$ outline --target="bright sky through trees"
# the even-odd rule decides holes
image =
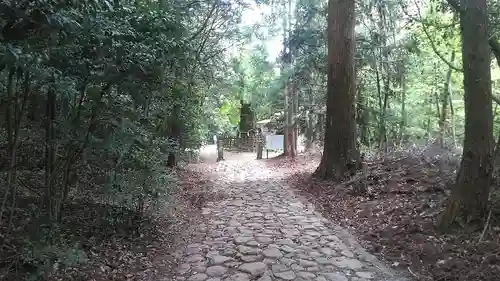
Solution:
[[[247,26],[255,24],[265,24],[265,15],[271,15],[271,7],[267,5],[258,5],[253,1],[249,1],[250,8],[243,11],[242,16],[242,25]],[[269,54],[269,61],[274,61],[282,49],[282,43],[283,37],[281,32],[276,36],[270,35],[268,29],[265,25],[261,25],[261,29],[265,36],[264,42],[262,42],[265,46]],[[255,38],[251,44],[257,44],[261,43],[259,39]],[[278,23],[281,24],[281,22]]]

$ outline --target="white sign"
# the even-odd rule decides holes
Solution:
[[[277,150],[283,150],[284,139],[284,135],[267,135],[266,138],[266,149]]]

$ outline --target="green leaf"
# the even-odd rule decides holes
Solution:
[[[94,101],[95,102],[100,100],[101,94],[101,88],[98,86],[92,86],[87,89],[87,94],[90,100]]]
[[[7,46],[6,51],[2,60],[2,62],[6,64],[8,66],[12,66],[18,61],[19,57],[15,50],[14,50],[11,45]],[[17,51],[19,51],[18,49]]]

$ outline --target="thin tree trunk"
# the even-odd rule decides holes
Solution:
[[[83,140],[78,144],[73,144],[72,141],[67,145],[66,160],[63,166],[62,183],[57,191],[53,193],[54,207],[53,217],[58,221],[62,220],[64,213],[64,206],[68,198],[70,190],[70,185],[77,179],[74,177],[70,178],[72,172],[73,166],[82,155],[90,142],[91,137],[97,126],[97,119],[99,115],[98,108],[94,107],[92,110],[92,114],[89,123],[88,127]],[[113,83],[109,82],[101,89],[98,102],[100,102],[105,95],[109,94],[112,90]],[[51,112],[54,120],[57,114],[55,105],[56,97],[54,96],[54,103]],[[53,173],[49,180],[49,184],[52,186],[56,175]],[[57,153],[54,153],[54,169],[55,171],[56,163],[62,159],[56,160]],[[55,135],[55,129],[52,133]],[[52,187],[53,191],[54,187]]]
[[[12,196],[12,200],[15,201],[15,190],[14,183],[16,179],[17,146],[18,146],[19,132],[20,120],[16,119],[21,116],[18,107],[18,91],[16,91],[15,80],[16,68],[10,68],[7,83],[7,100],[6,117],[7,137],[9,161],[5,189],[0,210],[0,224],[4,212],[6,209],[6,204],[10,193]],[[23,108],[25,103],[23,102]]]
[[[388,152],[388,145],[387,124],[387,117],[388,101],[390,89],[390,81],[389,76],[388,76],[386,82],[385,80],[384,89],[384,95],[382,111],[382,119],[380,135],[381,135],[381,140],[380,146],[381,148],[383,144],[384,150],[387,154]],[[389,75],[387,72],[386,75]]]
[[[312,109],[311,109],[307,111],[306,119],[307,119],[306,139],[306,145],[305,149],[308,151],[312,150],[314,147],[314,119]]]
[[[385,152],[388,153],[388,141],[387,118],[387,110],[389,105],[388,101],[390,93],[390,87],[391,77],[389,61],[389,53],[387,35],[389,32],[389,28],[387,22],[386,8],[386,4],[382,2],[376,2],[379,19],[378,24],[380,32],[380,55],[382,58],[380,65],[381,71],[385,72],[385,79],[382,77],[378,77],[378,87],[380,87],[381,80],[384,84],[383,94],[384,92],[383,102],[380,101],[380,92],[379,95],[379,103],[381,103],[381,111],[380,136],[380,141],[379,146],[380,148],[384,147]]]
[[[362,81],[359,81],[357,88],[356,103],[357,104],[356,109],[356,114],[357,126],[359,127],[360,141],[365,145],[369,144],[368,143],[367,136],[367,132],[368,118],[366,108],[368,107],[364,104],[366,103],[362,90]]]
[[[54,175],[55,167],[55,145],[54,141],[55,135],[53,123],[55,118],[55,106],[56,98],[54,92],[50,88],[47,93],[46,109],[45,132],[45,197],[44,201],[50,217],[52,218],[54,214],[55,209],[54,203],[55,189],[52,185]]]
[[[17,148],[19,145],[19,134],[23,117],[27,103],[31,93],[30,74],[28,70],[24,74],[24,81],[22,86],[23,92],[23,96],[22,101],[20,106],[17,105],[17,97],[15,107],[17,113],[15,117],[13,146],[11,150],[12,152],[11,156],[13,161],[13,166],[9,169],[9,173],[12,173],[12,180],[10,184],[12,185],[12,195],[11,212],[9,224],[9,232],[12,225],[12,221],[14,216],[14,208],[16,203],[17,191],[16,185],[12,184],[16,181],[17,175]],[[18,93],[15,94],[18,96]]]
[[[317,120],[315,128],[315,134],[317,139],[322,141],[324,143],[320,144],[324,146],[325,130],[326,126],[325,113],[323,112],[321,112],[317,114]]]
[[[298,107],[298,98],[297,83],[292,83],[291,87],[292,91],[290,92],[290,96],[291,102],[289,111],[291,116],[290,120],[291,130],[291,148],[290,155],[292,158],[296,157],[297,153],[298,129],[299,129],[297,117]],[[292,0],[288,0],[288,27],[289,57],[288,55],[289,61],[289,67],[293,72],[293,53],[292,46],[290,43],[292,36]],[[291,77],[296,78],[292,73]]]
[[[453,91],[451,88],[451,80],[450,83],[449,98],[450,114],[451,130],[453,146],[455,148],[457,147],[456,138],[456,132],[455,117],[455,113],[453,105]]]
[[[426,124],[426,130],[427,136],[426,141],[426,145],[429,145],[431,141],[432,136],[431,129],[431,117],[429,114]]]
[[[399,135],[400,141],[400,145],[404,144],[406,133],[407,120],[406,103],[406,93],[407,89],[406,78],[405,74],[403,74],[401,83],[402,85],[401,107],[401,111],[400,132],[400,137]]]
[[[167,167],[173,168],[177,166],[177,160],[176,154],[179,148],[180,128],[177,118],[180,116],[180,105],[176,104],[173,107],[173,112],[169,119],[169,130],[170,150],[167,159]]]
[[[314,121],[314,97],[312,89],[312,88],[311,84],[308,88],[307,93],[309,107],[306,114],[307,123],[306,136],[306,145],[305,149],[308,150],[312,150],[314,147],[315,138]],[[309,80],[311,83],[312,78],[313,77],[309,76]]]
[[[382,80],[380,76],[379,68],[376,61],[374,63],[375,72],[376,76],[377,94],[379,106],[379,126],[378,131],[379,135],[378,138],[379,148],[382,148],[383,143],[385,134],[384,135],[385,127],[385,105],[384,100],[385,100],[382,96],[382,91],[381,82]]]
[[[289,156],[293,158],[296,156],[296,117],[294,114],[294,90],[293,83],[288,84],[288,96],[289,94],[287,105],[287,113],[288,133],[287,135],[289,140],[288,141],[289,148],[288,155]]]
[[[284,107],[283,114],[284,112],[283,118],[284,118],[283,122],[284,128],[284,142],[283,151],[284,149],[283,155],[290,156],[291,152],[290,131],[290,125],[289,121],[290,117],[289,110],[290,105],[289,94],[290,89],[289,88],[289,82],[290,82],[287,76],[285,80],[284,91]],[[288,26],[289,22],[288,17],[289,15],[288,10],[286,5],[286,1],[283,1],[283,11],[285,16],[283,18],[283,53],[285,57],[282,64],[282,69],[283,73],[287,73],[288,67],[288,61],[286,57],[288,55],[287,46],[289,44],[288,31]]]
[[[290,131],[288,120],[289,120],[288,105],[289,107],[288,90],[288,82],[287,80],[285,85],[284,92],[284,99],[285,97],[284,104],[284,113],[283,118],[284,132],[284,136],[283,141],[284,139],[284,144],[283,148],[284,150],[283,155],[288,156],[290,155],[290,141],[289,137]]]
[[[444,89],[441,95],[441,102],[442,104],[441,109],[441,113],[439,122],[440,138],[440,146],[445,148],[445,138],[447,130],[447,110],[450,100],[449,95],[450,97],[450,91],[451,77],[453,70],[451,67],[449,67],[446,76],[445,80]],[[450,61],[453,65],[455,58],[455,52],[456,51],[452,50]]]
[[[0,223],[3,216],[3,213],[5,210],[8,197],[11,192],[11,186],[13,182],[14,171],[16,161],[16,157],[13,144],[13,133],[14,129],[13,112],[15,90],[14,81],[15,73],[16,69],[13,67],[9,69],[9,74],[7,78],[7,94],[6,117],[6,122],[7,139],[9,158],[8,172],[7,173],[6,184],[4,188],[4,196],[2,200],[2,204],[0,210]]]

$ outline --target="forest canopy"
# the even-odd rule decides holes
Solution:
[[[141,221],[153,220],[155,212],[171,206],[183,189],[175,173],[204,145],[212,142],[214,136],[239,135],[242,105],[250,106],[257,120],[277,119],[285,138],[285,155],[296,156],[298,146],[323,149],[323,161],[316,173],[319,178],[343,180],[351,161],[360,162],[362,152],[388,152],[413,146],[436,145],[448,151],[464,152],[454,188],[440,225],[445,228],[464,218],[464,225],[481,222],[490,209],[490,188],[500,136],[500,93],[498,89],[500,77],[499,1],[378,0],[342,1],[294,0],[216,0],[206,1],[156,0],[20,1],[0,0],[0,89],[0,258],[1,276],[42,280],[55,272],[54,265],[67,260],[61,267],[71,267],[88,258],[89,251],[81,240],[99,240],[89,231],[80,237],[72,232],[71,222],[81,221],[81,230],[97,224],[103,229],[136,228],[134,235],[141,237]]]

